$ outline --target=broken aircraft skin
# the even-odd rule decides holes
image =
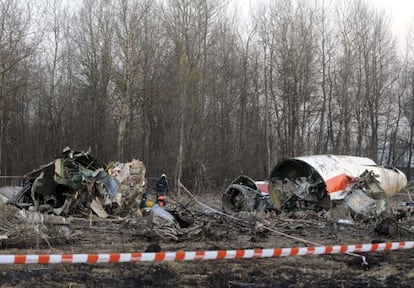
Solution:
[[[266,181],[254,181],[249,176],[241,175],[232,181],[230,185],[226,189],[222,195],[222,203],[224,210],[229,210],[234,212],[247,211],[251,211],[263,209],[271,209],[272,207],[269,201],[270,199],[267,189],[263,189],[264,186],[268,186]]]
[[[374,219],[379,222],[392,216],[392,210],[390,204],[390,199],[407,186],[407,179],[404,173],[397,169],[379,166],[370,158],[341,155],[314,155],[287,159],[279,162],[272,170],[268,181],[255,181],[244,175],[238,177],[229,185],[222,195],[222,203],[224,210],[229,210],[234,212],[258,210],[262,208],[266,210],[287,211],[298,209],[324,210],[328,211],[328,217],[331,221],[349,223],[357,219]]]
[[[99,194],[102,198],[110,198],[115,196],[120,184],[115,178],[105,172],[105,165],[90,155],[90,151],[85,152],[72,150],[67,146],[63,151],[61,156],[33,171],[25,175],[25,179],[21,189],[9,203],[21,208],[25,208],[34,207],[34,210],[43,213],[52,213],[58,215],[67,215],[72,205],[76,204],[81,207],[86,206]]]
[[[342,155],[314,155],[287,159],[278,163],[271,172],[269,182],[269,190],[272,203],[278,210],[301,208],[310,208],[327,209],[334,214],[334,208],[343,206],[351,210],[354,215],[362,216],[368,218],[373,217],[377,219],[389,217],[391,212],[387,201],[407,186],[407,179],[404,173],[398,169],[379,166],[372,160],[368,158]]]

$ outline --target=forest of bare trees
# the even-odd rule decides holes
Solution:
[[[91,148],[93,156],[104,161],[128,161],[135,158],[144,161],[149,176],[165,172],[171,177],[181,179],[196,191],[211,187],[222,187],[225,182],[243,174],[262,180],[281,158],[326,153],[365,156],[387,166],[410,167],[413,161],[414,121],[414,44],[399,43],[391,30],[390,19],[386,12],[376,9],[363,0],[286,0],[254,1],[247,16],[235,8],[235,1],[212,0],[105,0],[62,1],[57,0],[0,0],[0,175],[22,175],[60,154],[65,146],[81,150]]]

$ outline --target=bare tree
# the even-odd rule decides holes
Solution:
[[[113,26],[113,7],[111,1],[103,0],[96,1],[88,0],[84,0],[83,6],[74,20],[72,33],[74,42],[76,43],[77,55],[80,76],[83,81],[83,88],[77,100],[75,111],[78,115],[76,124],[78,137],[82,139],[77,142],[85,147],[90,147],[95,151],[96,155],[103,157],[108,154],[108,149],[116,146],[109,141],[105,146],[103,139],[109,140],[112,138],[106,137],[109,125],[111,124],[110,109],[109,110],[110,83],[112,72],[113,50],[112,52]]]
[[[30,3],[17,3],[17,1],[7,0],[2,0],[0,3],[0,173],[5,171],[4,167],[10,166],[4,163],[5,157],[14,155],[17,156],[19,152],[13,154],[15,141],[10,140],[11,135],[16,135],[12,132],[15,120],[24,121],[18,118],[23,116],[18,109],[21,105],[22,96],[29,92],[29,77],[26,68],[29,68],[28,61],[35,53],[40,41],[38,30],[35,29],[34,15],[34,11]],[[5,159],[11,161],[12,159]]]
[[[403,69],[402,74],[403,83],[400,87],[403,95],[402,100],[402,107],[403,115],[405,122],[408,127],[408,135],[401,135],[405,138],[406,146],[406,154],[407,163],[406,161],[407,178],[411,180],[411,174],[413,154],[414,132],[414,65],[413,56],[414,58],[414,48],[412,42],[414,35],[414,25],[411,25],[410,29],[406,39],[405,56]],[[414,24],[414,18],[412,23]]]
[[[291,1],[276,1],[269,7],[270,21],[267,39],[271,39],[272,46],[269,47],[269,52],[272,58],[267,58],[270,64],[269,69],[268,79],[270,94],[272,95],[274,127],[277,131],[278,144],[276,148],[279,155],[291,156],[304,153],[303,148],[308,147],[306,137],[312,122],[310,117],[314,113],[310,104],[314,103],[315,91],[315,69],[316,41],[314,12],[311,7],[306,5],[304,1],[299,1],[295,4]],[[301,151],[297,150],[301,146]]]
[[[64,144],[63,124],[64,120],[64,108],[62,96],[60,92],[61,88],[63,75],[62,66],[62,51],[64,44],[64,35],[65,23],[68,19],[65,8],[60,1],[54,0],[49,3],[50,7],[45,14],[45,35],[43,43],[43,53],[39,55],[41,63],[40,67],[44,67],[44,72],[38,76],[43,75],[43,77],[38,77],[39,97],[38,116],[40,125],[36,129],[39,136],[43,141],[47,141],[51,145],[41,145],[43,150],[41,155],[57,155]]]
[[[200,153],[203,149],[202,142],[194,141],[191,139],[203,139],[203,117],[206,100],[205,90],[205,86],[207,82],[203,80],[204,77],[203,72],[206,68],[211,26],[215,20],[215,16],[220,6],[218,5],[219,1],[211,1],[201,0],[197,1],[181,0],[171,0],[163,9],[163,22],[174,49],[174,53],[172,58],[175,76],[173,85],[177,88],[176,94],[170,96],[176,98],[179,104],[178,119],[179,126],[178,133],[179,141],[176,162],[176,179],[180,180],[185,172],[193,180],[194,186],[198,182],[195,176],[202,167],[200,161]]]
[[[340,8],[338,15],[340,22],[341,39],[340,43],[343,53],[339,57],[339,62],[335,84],[337,93],[337,100],[338,106],[337,115],[330,119],[339,119],[329,125],[332,132],[336,121],[336,136],[332,138],[334,145],[334,151],[360,155],[365,154],[377,161],[378,155],[378,141],[379,119],[381,112],[381,102],[384,98],[385,88],[392,84],[393,79],[390,75],[390,62],[394,54],[394,45],[387,26],[387,21],[385,15],[371,7],[363,0],[355,0]],[[356,139],[351,135],[356,134]]]
[[[321,76],[320,83],[321,102],[319,110],[319,119],[316,123],[320,124],[315,139],[316,145],[316,149],[315,151],[317,154],[330,152],[333,148],[331,138],[332,140],[332,104],[334,83],[335,55],[336,42],[335,39],[335,26],[332,17],[329,17],[333,11],[332,3],[328,1],[322,1],[318,15],[318,20],[319,53],[319,63]]]
[[[140,51],[140,45],[138,42],[140,30],[139,23],[142,17],[140,7],[132,1],[124,0],[119,0],[118,15],[119,22],[116,33],[117,38],[116,43],[119,52],[116,57],[116,72],[114,76],[117,89],[115,95],[117,100],[116,109],[116,117],[118,125],[118,159],[123,160],[124,158],[125,142],[126,136],[129,131],[128,126],[132,114],[137,112],[137,106],[139,94],[138,87],[138,76],[142,59]]]

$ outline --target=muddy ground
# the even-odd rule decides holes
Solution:
[[[414,287],[414,250],[402,250],[388,252],[364,253],[370,266],[364,267],[361,263],[361,258],[344,255],[303,256],[278,258],[191,262],[91,264],[15,265],[0,265],[0,287]],[[47,242],[40,238],[34,242],[21,239],[15,243],[2,243],[1,254],[37,254],[135,252],[144,252],[150,244],[158,244],[163,251],[232,249],[307,246],[301,242],[268,230],[254,229],[251,225],[230,220],[217,215],[204,218],[201,232],[187,240],[183,237],[178,241],[149,237],[146,231],[146,217],[137,216],[132,212],[123,219],[73,218],[70,225],[70,235],[62,237],[49,238]],[[294,213],[277,215],[271,212],[263,216],[265,225],[270,228],[298,238],[326,245],[363,243],[413,240],[414,217],[409,210],[401,216],[394,235],[382,235],[374,231],[374,222],[361,222],[351,225],[329,223],[320,213],[312,211],[299,211]],[[217,201],[210,204],[215,208],[219,208]],[[197,206],[194,202],[190,203],[185,204]],[[199,211],[205,208],[198,206]]]

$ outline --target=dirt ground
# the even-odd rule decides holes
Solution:
[[[9,265],[0,265],[0,287],[414,287],[414,250],[401,250],[384,252],[364,253],[370,266],[364,267],[361,263],[361,258],[347,255],[330,255],[285,257],[277,258],[191,262],[91,264]],[[0,249],[0,254],[45,254],[78,253],[144,252],[150,244],[158,244],[163,251],[175,251],[289,247],[306,246],[306,244],[271,231],[253,228],[245,224],[239,224],[217,215],[206,218],[201,231],[197,236],[177,241],[148,237],[146,230],[146,217],[137,216],[131,212],[132,216],[121,219],[112,219],[104,220],[96,218],[85,219],[73,218],[70,225],[70,235],[47,240],[49,244],[41,238],[35,243],[22,240],[14,245],[9,243]],[[374,222],[359,222],[352,225],[330,223],[315,212],[301,211],[297,213],[276,215],[272,213],[264,215],[264,223],[272,229],[299,238],[325,245],[404,241],[413,240],[414,217],[409,210],[400,218],[394,235],[381,235],[374,231]]]

